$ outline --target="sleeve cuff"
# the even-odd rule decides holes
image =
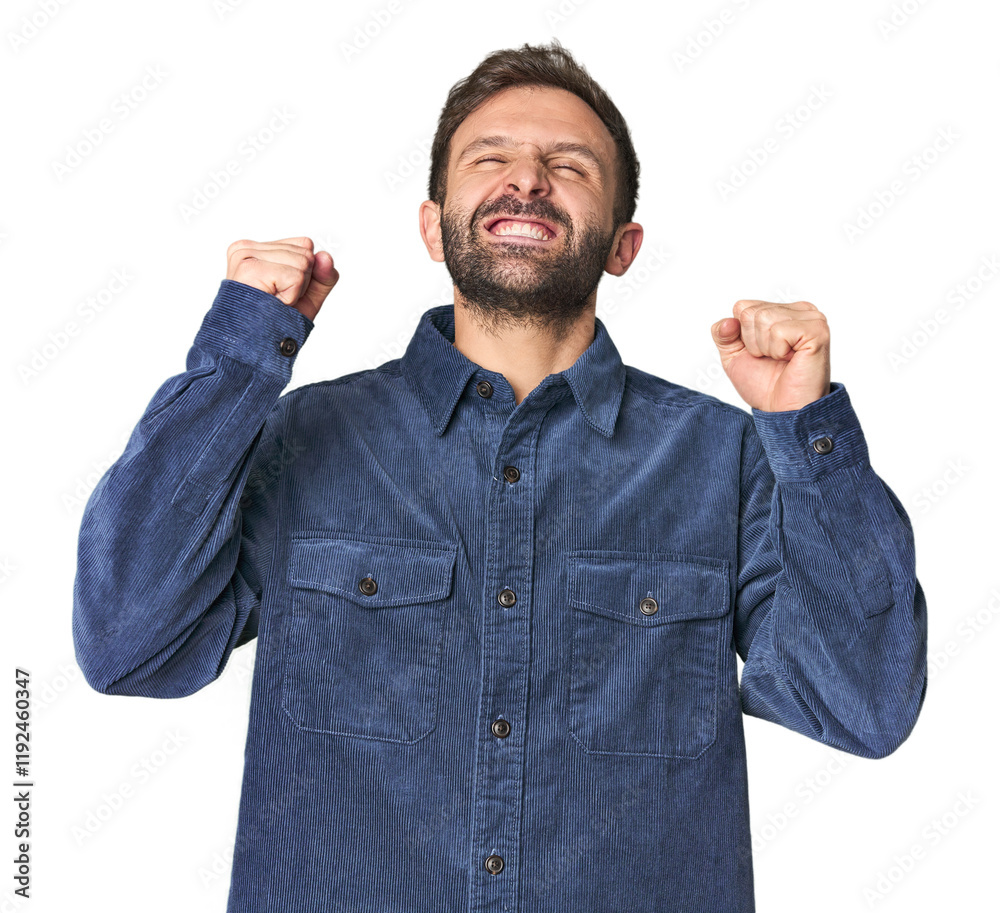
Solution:
[[[752,413],[757,432],[776,482],[812,482],[848,465],[868,464],[868,449],[860,424],[843,385],[833,381],[829,394],[797,410],[770,413],[753,408]]]
[[[314,323],[294,308],[267,292],[234,280],[223,279],[214,301],[195,338],[195,345],[209,349],[283,379],[286,384],[290,380],[295,357],[314,327]]]

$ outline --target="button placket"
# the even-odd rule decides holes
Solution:
[[[526,717],[530,658],[531,579],[535,502],[530,474],[526,474],[546,409],[512,403],[504,386],[502,400],[481,413],[494,423],[492,463],[482,480],[488,487],[485,506],[488,518],[486,541],[489,545],[482,617],[483,642],[481,655],[483,682],[478,710],[480,736],[476,747],[474,805],[476,812],[472,834],[472,863],[484,874],[471,882],[470,906],[475,909],[515,909],[519,861],[517,850],[520,840],[525,738],[517,723]]]

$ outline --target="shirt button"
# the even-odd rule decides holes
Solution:
[[[483,380],[476,384],[476,390],[481,397],[488,398],[492,395],[493,389],[491,384],[487,381]]]
[[[503,471],[504,478],[510,483],[514,483],[518,481],[520,477],[520,472],[515,466],[506,466]]]
[[[494,721],[491,727],[493,734],[499,738],[506,738],[509,734],[511,730],[510,724],[505,720],[499,719]]]
[[[359,583],[359,590],[366,595],[372,595],[376,593],[377,589],[377,585],[373,578],[365,577]]]
[[[819,454],[827,454],[832,451],[834,445],[832,440],[829,436],[824,436],[813,442],[813,449]]]
[[[295,354],[298,348],[298,344],[296,340],[290,337],[285,337],[279,344],[279,350],[282,355],[287,357]]]
[[[501,856],[493,854],[486,858],[485,863],[485,867],[490,874],[498,874],[503,868],[504,862]]]
[[[640,600],[639,607],[642,613],[646,615],[654,615],[658,610],[658,603],[653,597],[647,597]]]
[[[498,602],[505,607],[509,607],[515,604],[516,600],[516,597],[513,591],[509,589],[503,589],[498,596]]]

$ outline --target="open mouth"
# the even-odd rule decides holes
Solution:
[[[543,221],[514,219],[506,217],[494,217],[486,222],[483,227],[490,234],[498,238],[510,238],[522,241],[546,243],[556,238],[558,233],[554,225]]]

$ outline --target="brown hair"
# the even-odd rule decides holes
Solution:
[[[532,46],[526,43],[519,49],[503,49],[491,53],[465,78],[452,86],[440,115],[432,146],[428,188],[429,198],[443,208],[446,189],[448,159],[451,139],[461,123],[480,105],[497,92],[516,86],[533,86],[561,88],[575,94],[590,106],[609,130],[617,148],[616,195],[613,212],[614,228],[633,219],[638,195],[639,166],[627,124],[618,109],[603,89],[557,40],[553,39],[549,45]]]

